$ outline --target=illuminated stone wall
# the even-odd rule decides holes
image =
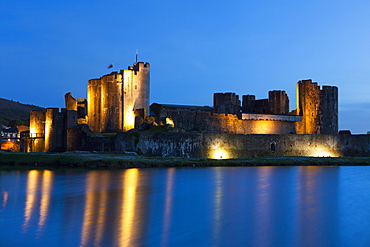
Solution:
[[[67,143],[67,129],[77,126],[77,111],[62,109],[60,113],[58,108],[46,108],[45,135],[45,152],[61,152],[66,151]]]
[[[176,157],[211,158],[241,158],[271,156],[315,156],[319,157],[334,156],[370,156],[370,135],[301,135],[295,134],[273,135],[243,135],[227,134],[205,133],[180,133],[158,132],[141,132],[136,135],[130,135],[130,133],[121,133],[117,136],[116,143],[116,147],[117,151],[133,150],[142,152],[144,155],[151,156]]]
[[[247,120],[239,119],[237,115],[229,114],[222,114],[212,113],[212,108],[208,107],[194,107],[184,106],[168,105],[152,104],[151,108],[156,117],[156,121],[159,123],[165,123],[166,117],[172,120],[176,128],[201,132],[231,133],[234,134],[292,134],[296,133],[295,121],[283,121],[261,120]]]
[[[297,133],[302,134],[319,134],[319,114],[320,92],[320,88],[316,83],[312,83],[312,80],[302,80],[297,83],[297,114],[302,117],[302,121],[299,123],[297,123]]]
[[[150,75],[150,67],[149,63],[139,62],[128,68],[128,70],[122,70],[118,73],[113,71],[111,74],[102,76],[100,79],[93,79],[88,81],[88,97],[87,101],[88,117],[88,124],[91,130],[95,132],[114,132],[127,131],[134,128],[135,115],[133,111],[143,109],[146,115],[149,111]]]
[[[22,149],[26,152],[61,152],[66,151],[69,139],[70,141],[75,137],[71,136],[67,141],[67,129],[77,127],[77,111],[71,110],[66,110],[64,107],[59,113],[59,108],[47,108],[46,112],[40,111],[30,111],[30,131],[29,135],[22,140],[24,144]]]
[[[30,114],[30,137],[34,138],[32,139],[25,143],[25,151],[28,152],[43,152],[44,150],[45,142],[44,138],[45,128],[45,112],[43,111],[31,111]]]

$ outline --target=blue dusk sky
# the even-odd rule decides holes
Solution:
[[[257,98],[267,98],[269,90],[286,90],[290,99],[292,111],[295,107],[295,83],[302,79],[311,79],[322,85],[334,85],[339,87],[339,129],[349,129],[354,133],[366,133],[370,128],[370,68],[370,1],[348,0],[297,1],[277,0],[254,1],[248,0],[210,1],[206,0],[112,1],[89,0],[73,1],[20,0],[10,1],[0,0],[0,71],[2,88],[0,97],[43,107],[64,107],[64,94],[70,91],[75,98],[85,98],[87,93],[87,80],[131,66],[135,59],[135,51],[139,49],[139,61],[149,62],[151,66],[151,102],[174,104],[199,105],[212,105],[214,92],[234,92],[239,95],[255,94]],[[113,61],[113,69],[106,68]]]

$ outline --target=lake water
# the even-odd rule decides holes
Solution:
[[[100,170],[87,171],[83,170],[52,171],[48,170],[15,171],[0,171],[0,246],[370,246],[370,167],[224,167],[220,168],[158,168],[115,170],[104,171]]]

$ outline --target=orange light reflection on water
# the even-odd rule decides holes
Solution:
[[[24,212],[25,210],[24,217],[23,230],[26,230],[28,226],[33,210],[34,210],[37,193],[37,189],[38,177],[41,172],[36,170],[30,170],[28,174],[27,181],[26,202]]]
[[[106,224],[107,202],[108,202],[107,197],[108,197],[107,193],[109,184],[109,172],[99,171],[91,171],[88,175],[86,182],[86,189],[85,202],[83,222],[81,236],[81,246],[90,246],[92,241],[94,246],[100,246],[102,242],[103,235]]]
[[[42,176],[42,189],[41,193],[42,193],[41,197],[40,206],[40,216],[38,224],[39,228],[39,232],[44,225],[47,218],[50,202],[50,195],[52,187],[53,177],[53,172],[48,170],[44,170]]]
[[[123,202],[121,212],[121,216],[119,232],[119,241],[118,246],[133,246],[134,240],[135,240],[134,221],[136,201],[138,181],[139,169],[129,169],[124,172],[123,177]]]

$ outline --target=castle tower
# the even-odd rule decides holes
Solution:
[[[285,115],[289,113],[289,99],[285,91],[281,91],[276,90],[272,91],[269,91],[269,113],[272,114],[281,114]]]
[[[242,112],[245,113],[249,113],[253,112],[253,101],[257,100],[256,99],[255,95],[243,95],[242,98]]]
[[[321,92],[320,99],[321,97],[320,113],[320,117],[321,129],[320,134],[337,134],[338,132],[338,88],[334,86],[323,86]]]
[[[297,134],[338,134],[338,88],[334,86],[323,86],[322,91],[316,83],[312,83],[312,80],[302,80],[297,83],[297,114],[302,116],[302,121],[297,123]]]
[[[149,111],[150,77],[150,63],[137,62],[126,70],[122,70],[118,73],[113,71],[111,74],[102,76],[100,79],[93,79],[88,81],[88,97],[87,101],[88,117],[88,124],[91,130],[95,132],[112,132],[127,131],[134,128],[135,116],[135,112],[140,112],[143,118]]]
[[[296,88],[297,114],[302,117],[302,121],[297,123],[297,134],[319,134],[319,115],[320,93],[320,88],[317,84],[312,82],[312,80],[303,80],[296,83]]]
[[[231,114],[235,114],[240,115],[241,111],[241,104],[239,98],[239,96],[234,93],[214,93],[214,108],[216,113]]]

